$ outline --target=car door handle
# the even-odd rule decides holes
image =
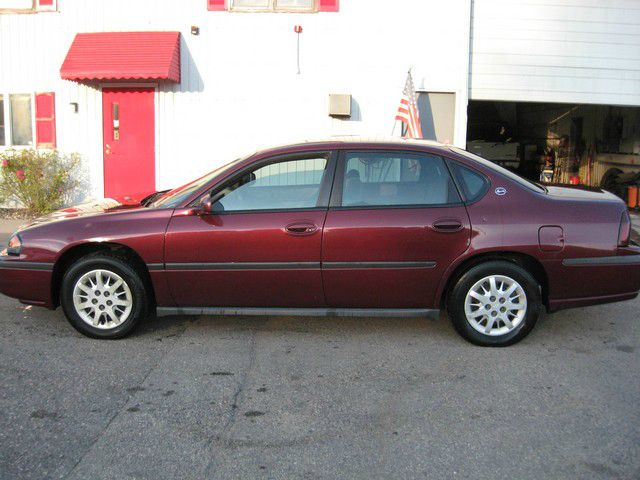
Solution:
[[[317,225],[310,223],[293,223],[286,226],[285,229],[286,233],[297,236],[310,235],[314,234],[318,229]]]
[[[456,219],[445,219],[441,220],[438,220],[433,223],[432,227],[435,231],[445,233],[452,233],[456,232],[461,231],[464,227],[461,221]]]

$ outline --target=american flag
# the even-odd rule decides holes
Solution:
[[[417,98],[411,74],[411,72],[409,71],[401,102],[396,115],[396,119],[406,125],[406,133],[404,136],[408,138],[423,138],[420,121],[417,103]]]

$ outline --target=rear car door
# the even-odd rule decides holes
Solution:
[[[471,231],[469,217],[443,158],[434,154],[397,151],[344,151],[340,154],[333,191],[324,229],[322,259],[322,273],[326,299],[329,306],[348,308],[428,308],[434,305],[434,297],[440,278],[450,263],[469,247]]]
[[[191,215],[186,211],[176,210],[166,233],[165,268],[171,293],[178,306],[212,307],[320,307],[325,305],[323,293],[320,265],[322,229],[325,220],[335,163],[330,152],[314,152],[262,160],[241,171],[212,189],[214,202],[212,214]]]

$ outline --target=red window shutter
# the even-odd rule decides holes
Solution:
[[[339,10],[339,0],[319,0],[319,11],[322,12],[338,12]]]
[[[48,93],[39,93],[35,95],[36,138],[36,144],[37,148],[56,148],[56,142],[55,107],[55,93],[52,92]]]
[[[207,9],[210,11],[221,11],[226,10],[226,1],[224,0],[207,0]]]

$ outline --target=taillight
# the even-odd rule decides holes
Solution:
[[[629,246],[631,233],[631,222],[630,215],[626,209],[622,214],[620,223],[618,239],[618,247],[625,247]]]

